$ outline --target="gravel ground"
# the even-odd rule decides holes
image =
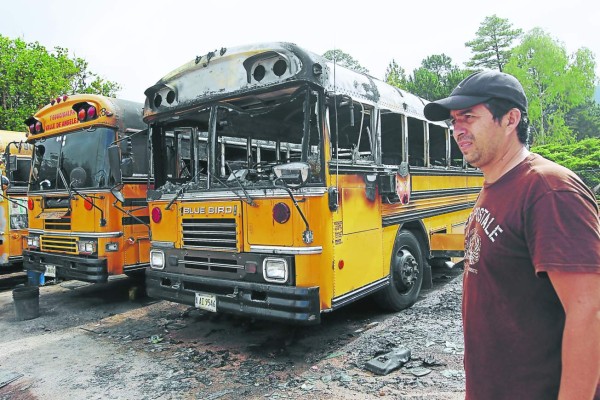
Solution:
[[[356,339],[337,352],[328,356],[301,375],[299,379],[300,385],[291,389],[289,383],[282,384],[265,397],[273,399],[297,398],[299,394],[306,398],[321,399],[332,399],[336,398],[355,399],[377,398],[382,399],[464,399],[463,339],[462,334],[461,309],[462,275],[439,289],[428,293],[425,297],[411,308],[372,326]],[[374,374],[365,368],[367,363],[378,356],[399,348],[411,350],[411,358],[404,366],[385,375]]]
[[[29,321],[15,321],[10,291],[0,293],[0,393],[0,399],[56,399],[75,398],[98,399],[295,399],[301,397],[309,399],[464,399],[464,374],[462,366],[462,337],[460,311],[462,276],[455,270],[447,278],[448,283],[423,292],[421,299],[410,309],[394,314],[376,313],[368,302],[326,315],[321,326],[297,328],[217,314],[205,313],[182,305],[144,298],[131,300],[139,289],[124,282],[113,283],[109,286],[87,285],[70,282],[41,288],[40,317]],[[365,369],[371,360],[398,348],[410,349],[411,357],[405,366],[380,376]],[[2,379],[8,372],[20,375],[14,382],[2,385]]]

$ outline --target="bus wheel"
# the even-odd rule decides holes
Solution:
[[[416,301],[420,292],[423,279],[423,265],[424,261],[420,244],[417,238],[409,231],[403,230],[397,235],[392,254],[391,262],[390,266],[389,285],[375,294],[375,299],[382,308],[393,311],[399,311],[407,308],[413,305]]]

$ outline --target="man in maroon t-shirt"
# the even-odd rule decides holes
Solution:
[[[449,97],[426,105],[425,116],[431,120],[451,119],[454,126],[453,135],[467,162],[481,170],[486,181],[467,223],[465,234],[463,317],[465,347],[466,399],[473,400],[513,399],[542,400],[553,399],[600,400],[600,227],[595,196],[574,173],[527,150],[528,129],[526,96],[520,83],[510,75],[495,71],[475,73],[462,81]]]

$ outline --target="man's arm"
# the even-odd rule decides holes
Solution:
[[[562,372],[558,400],[574,400],[593,399],[600,377],[600,274],[586,273],[548,272],[549,277],[565,310],[566,318],[562,344]]]

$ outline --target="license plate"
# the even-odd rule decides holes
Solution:
[[[46,265],[45,267],[45,271],[44,275],[47,277],[56,277],[56,266],[54,265]]]
[[[213,312],[217,312],[216,301],[216,297],[215,295],[200,293],[195,293],[195,307],[201,309]]]

